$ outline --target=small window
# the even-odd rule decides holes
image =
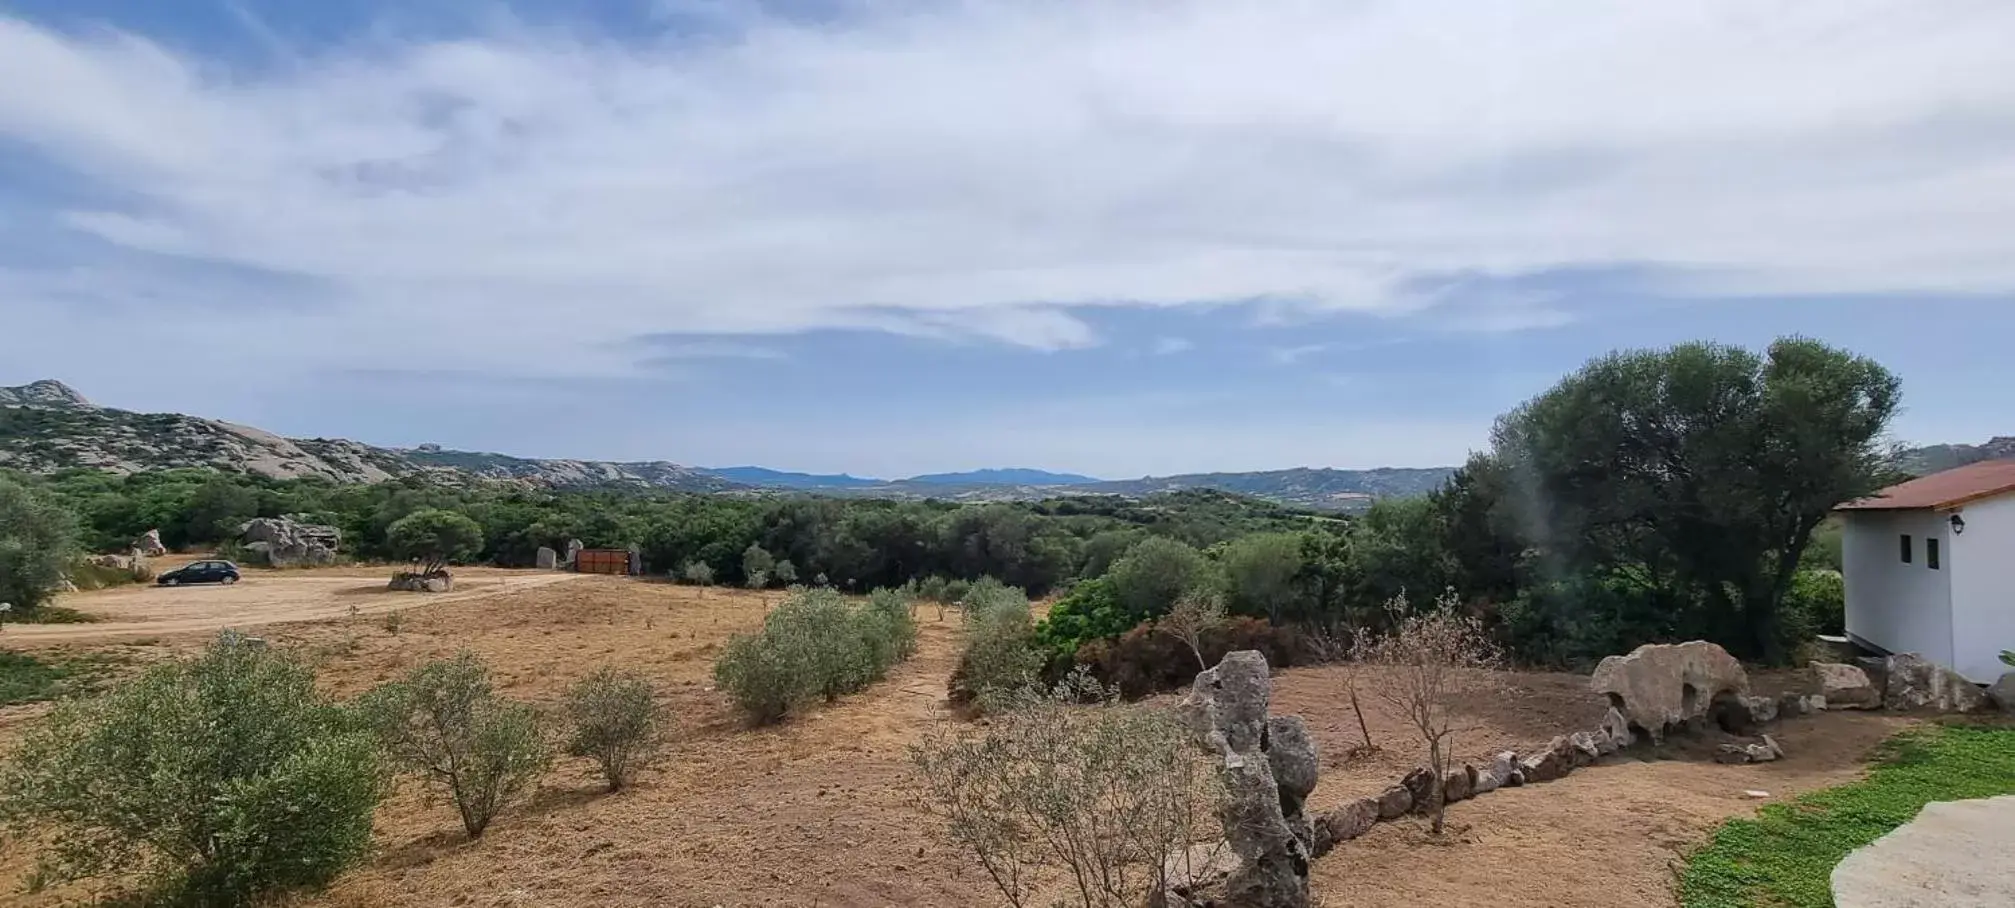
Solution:
[[[1930,570],[1940,570],[1940,541],[1935,538],[1926,538],[1926,565]]]
[[[1912,537],[1908,534],[1903,534],[1900,538],[1900,554],[1902,563],[1912,563],[1913,559],[1913,542]]]

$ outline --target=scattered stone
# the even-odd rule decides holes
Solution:
[[[1758,790],[1746,790],[1743,796],[1753,799],[1765,799],[1771,796],[1768,791]]]
[[[1349,802],[1326,813],[1315,821],[1315,847],[1312,853],[1318,858],[1326,854],[1336,845],[1360,837],[1371,829],[1380,820],[1381,806],[1379,800],[1363,798]]]
[[[554,570],[559,566],[558,553],[550,547],[541,546],[536,550],[535,559],[535,568],[542,570]]]
[[[1770,734],[1765,734],[1761,736],[1763,745],[1772,753],[1774,759],[1780,759],[1785,756],[1785,752],[1779,743]]]
[[[1900,654],[1888,657],[1883,702],[1884,707],[1896,710],[1932,709],[1941,712],[1971,712],[1979,709],[1985,704],[1986,696],[1980,688],[1962,676],[1916,654]]]
[[[453,586],[452,575],[445,570],[430,573],[402,572],[394,575],[388,583],[387,588],[391,590],[416,592],[443,593],[451,591]]]
[[[1717,749],[1715,757],[1716,762],[1726,764],[1745,764],[1751,762],[1749,753],[1746,746],[1737,744],[1722,744]]]
[[[2015,671],[2010,671],[2002,675],[1987,691],[1988,696],[2004,713],[2015,715]]]
[[[1395,785],[1385,790],[1377,800],[1378,808],[1378,819],[1389,820],[1403,816],[1412,810],[1414,802],[1412,794],[1406,787]]]
[[[1814,661],[1809,666],[1829,709],[1877,709],[1883,705],[1883,693],[1870,680],[1866,672],[1852,665]]]
[[[1556,738],[1545,751],[1525,758],[1518,764],[1523,783],[1541,783],[1556,780],[1563,777],[1572,771],[1571,745],[1567,745],[1565,738]]]
[[[1703,640],[1677,644],[1648,644],[1622,656],[1610,656],[1601,661],[1591,678],[1591,688],[1607,695],[1632,726],[1647,733],[1656,744],[1668,728],[1705,717],[1719,696],[1747,693],[1748,678],[1740,663],[1719,646]]]
[[[1776,719],[1778,710],[1776,701],[1770,698],[1731,694],[1726,694],[1716,698],[1711,708],[1711,716],[1715,725],[1732,734],[1747,736],[1757,734],[1762,726]]]
[[[1612,707],[1606,713],[1600,727],[1599,739],[1607,739],[1616,750],[1626,749],[1634,743],[1634,736],[1629,727],[1629,722],[1620,711]]]
[[[334,563],[341,539],[341,532],[338,528],[301,522],[291,517],[257,518],[240,525],[239,530],[243,549],[252,555],[252,561],[275,567],[325,565]]]
[[[1749,762],[1757,763],[1774,761],[1780,758],[1781,753],[1769,745],[1757,743],[1744,746],[1744,750],[1749,758]]]
[[[1595,735],[1588,732],[1575,732],[1567,738],[1571,747],[1570,758],[1576,768],[1593,764],[1601,757],[1602,753],[1595,741]]]
[[[1828,708],[1828,702],[1822,694],[1797,694],[1793,693],[1784,695],[1779,702],[1779,713],[1781,718],[1792,718],[1822,712]]]
[[[1452,768],[1445,779],[1443,787],[1444,804],[1451,804],[1467,800],[1473,795],[1475,782],[1474,767],[1466,765],[1462,767]]]
[[[1201,672],[1178,710],[1213,763],[1226,794],[1218,813],[1235,866],[1209,895],[1190,893],[1187,904],[1233,904],[1267,908],[1304,908],[1308,903],[1308,869],[1316,834],[1302,807],[1315,782],[1320,759],[1302,721],[1294,717],[1267,718],[1271,682],[1267,662],[1258,651],[1245,650],[1228,653],[1216,667]]]
[[[92,556],[86,560],[91,564],[99,567],[121,570],[133,570],[134,560],[128,556],[113,554],[101,554]]]
[[[1520,783],[1513,781],[1518,761],[1517,754],[1512,751],[1505,751],[1498,754],[1493,760],[1489,768],[1491,773],[1497,777],[1503,785],[1515,785]]]
[[[1413,809],[1423,811],[1429,808],[1433,793],[1434,773],[1429,767],[1418,767],[1402,779],[1400,784],[1409,795]]]
[[[133,541],[132,547],[141,555],[145,557],[161,557],[169,553],[162,542],[159,529],[151,529]]]
[[[1746,709],[1757,724],[1767,725],[1777,721],[1780,714],[1780,705],[1777,699],[1760,696],[1742,696],[1741,700],[1742,706]]]
[[[1474,769],[1475,782],[1472,796],[1480,796],[1497,790],[1505,784],[1503,780],[1492,768]]]

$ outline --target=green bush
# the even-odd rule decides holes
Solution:
[[[33,730],[0,777],[0,821],[15,834],[50,835],[42,869],[48,879],[75,879],[107,873],[140,875],[160,903],[241,906],[281,892],[318,889],[368,854],[373,811],[387,789],[375,743],[350,714],[316,691],[312,671],[294,659],[226,632],[197,660],[159,665],[99,698],[66,702]]]
[[[1151,536],[1137,544],[1115,563],[1105,577],[1111,584],[1118,603],[1131,624],[1166,614],[1181,596],[1201,584],[1215,582],[1215,569],[1196,549],[1174,540]]]
[[[796,589],[785,602],[769,613],[759,633],[733,637],[714,667],[716,683],[754,723],[769,723],[822,698],[829,701],[880,680],[892,665],[909,657],[915,650],[916,630],[907,601],[894,591],[876,591],[866,605],[854,605],[830,588]]]
[[[1786,595],[1784,607],[1787,628],[1793,633],[1803,630],[1822,634],[1839,635],[1844,633],[1845,606],[1845,585],[1843,576],[1838,570],[1822,569],[1800,570],[1795,576]]]
[[[475,654],[465,651],[452,660],[437,660],[417,667],[404,678],[372,689],[360,700],[360,708],[396,765],[419,775],[425,783],[443,790],[456,806],[468,834],[479,837],[503,808],[525,791],[549,768],[552,756],[541,735],[537,715],[530,706],[497,697],[491,689],[487,668]]]
[[[657,754],[663,742],[662,719],[650,681],[637,674],[605,666],[567,689],[564,706],[572,727],[566,748],[569,755],[594,758],[603,775],[609,791],[618,791],[630,781],[636,770],[647,765]]]
[[[1055,657],[1067,660],[1086,642],[1119,636],[1140,622],[1131,618],[1120,602],[1113,582],[1108,577],[1079,582],[1068,594],[1053,605],[1044,620],[1036,626],[1034,633],[1038,645]]]
[[[1039,680],[1039,673],[1047,661],[1036,640],[1025,593],[985,577],[972,585],[965,598],[964,649],[948,685],[949,700],[957,706],[975,706],[984,711],[995,709],[1003,700],[1017,696]]]

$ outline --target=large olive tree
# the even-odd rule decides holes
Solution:
[[[1698,626],[1740,654],[1777,662],[1785,655],[1781,608],[1811,534],[1835,505],[1879,488],[1886,452],[1881,441],[1900,399],[1898,378],[1874,361],[1805,338],[1784,338],[1761,354],[1730,346],[1695,342],[1664,350],[1615,353],[1596,360],[1498,421],[1493,434],[1494,456],[1510,478],[1510,505],[1524,534],[1556,572],[1581,573],[1626,570],[1683,601]]]

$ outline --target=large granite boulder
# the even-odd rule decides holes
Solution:
[[[1828,709],[1879,709],[1883,703],[1883,693],[1861,668],[1852,665],[1813,661],[1809,666]]]
[[[1656,744],[1670,728],[1704,720],[1718,697],[1746,695],[1749,686],[1746,672],[1738,661],[1721,647],[1703,640],[1677,644],[1648,644],[1626,655],[1606,657],[1591,676],[1591,688],[1610,697],[1612,705],[1625,716],[1632,730],[1646,734]]]
[[[1989,697],[1999,708],[2003,713],[2015,715],[2015,671],[2010,671],[2002,675],[1987,691]]]
[[[341,543],[341,531],[335,527],[304,522],[289,516],[274,518],[257,518],[240,525],[239,532],[243,549],[252,555],[253,561],[275,567],[288,567],[326,565],[334,562]]]
[[[1188,905],[1224,904],[1270,908],[1304,908],[1308,903],[1308,871],[1317,833],[1302,807],[1317,781],[1320,758],[1299,717],[1268,717],[1271,684],[1268,664],[1258,651],[1229,652],[1217,666],[1201,673],[1178,709],[1216,770],[1225,792],[1218,813],[1227,846],[1238,864],[1222,882],[1221,893],[1187,895]]]
[[[134,541],[133,548],[141,555],[145,557],[159,557],[164,556],[168,553],[161,539],[159,529],[151,529]]]
[[[1883,706],[1895,710],[1913,710],[1928,709],[1940,712],[1973,712],[1986,705],[1987,695],[1976,685],[1964,677],[1917,654],[1900,654],[1888,657],[1885,665],[1886,685],[1883,695]]]

